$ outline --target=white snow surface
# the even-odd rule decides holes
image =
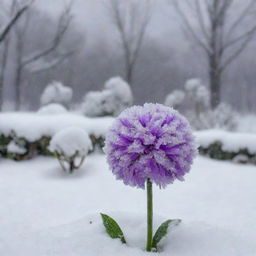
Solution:
[[[50,152],[56,152],[67,157],[71,157],[76,155],[77,154],[82,157],[87,155],[90,150],[92,150],[92,143],[87,132],[86,132],[81,128],[71,126],[73,127],[68,127],[62,130],[55,134],[51,140],[49,147]]]
[[[1,203],[0,234],[0,255],[7,256],[113,256],[135,256],[152,255],[144,251],[146,236],[146,198],[145,191],[124,185],[121,181],[117,181],[108,169],[104,155],[93,154],[88,157],[84,165],[78,172],[71,175],[62,172],[55,159],[40,157],[32,160],[17,163],[9,160],[0,160],[0,199]],[[198,157],[195,162],[190,173],[186,175],[185,182],[176,182],[163,190],[154,187],[154,231],[160,223],[169,218],[181,218],[183,223],[169,231],[168,235],[161,243],[162,252],[154,255],[171,256],[243,256],[256,256],[256,246],[255,241],[256,229],[255,184],[256,174],[255,167],[219,161]],[[124,232],[128,245],[124,245],[118,240],[114,240],[108,237],[101,222],[100,212],[108,214],[116,219]]]
[[[68,112],[66,108],[63,105],[55,103],[52,103],[41,107],[38,111],[37,113],[43,115],[51,115],[51,114],[53,115],[66,113]]]
[[[211,144],[215,142],[221,142],[222,144],[222,148],[224,151],[231,152],[236,152],[240,150],[241,149],[248,149],[249,153],[254,154],[256,154],[256,134],[244,133],[235,132],[231,132],[220,130],[205,130],[203,131],[195,132],[198,144],[202,146],[203,147],[207,147]]]
[[[110,117],[96,118],[88,118],[78,114],[73,113],[69,113],[56,115],[39,115],[36,113],[23,112],[16,113],[14,112],[10,113],[6,112],[0,114],[0,134],[3,134],[7,136],[11,134],[12,131],[14,131],[18,137],[23,137],[32,142],[37,140],[45,136],[49,136],[51,137],[59,131],[65,128],[72,126],[80,127],[81,128],[91,135],[95,135],[97,137],[104,136],[112,123],[114,119]]]

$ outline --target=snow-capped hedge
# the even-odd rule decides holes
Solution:
[[[247,163],[247,162],[256,164],[256,134],[243,133],[233,132],[229,132],[221,130],[207,130],[203,131],[195,132],[197,139],[199,145],[200,145],[199,149],[200,153],[204,155],[208,155],[209,157],[221,160],[231,160],[242,163]]]
[[[36,113],[20,113],[4,113],[0,114],[0,134],[7,136],[11,135],[14,132],[17,136],[25,139],[31,142],[36,141],[45,136],[47,137],[51,137],[57,132],[67,127],[72,126],[77,126],[82,128],[90,134],[98,138],[105,135],[107,130],[113,121],[113,118],[108,117],[96,118],[87,118],[81,115],[72,113],[63,114],[55,115],[39,115]]]
[[[53,115],[40,115],[36,113],[22,113],[4,113],[0,114],[0,154],[5,157],[9,157],[18,160],[28,159],[40,154],[46,155],[50,154],[48,148],[51,138],[58,132],[68,127],[73,126],[81,128],[89,134],[93,144],[94,148],[98,146],[102,147],[104,142],[104,138],[107,130],[113,121],[113,118],[108,117],[98,118],[87,118],[81,115],[72,113]],[[25,153],[21,154],[9,151],[10,145],[15,145],[16,148],[25,149]]]
[[[40,154],[46,155],[51,154],[48,149],[51,138],[58,132],[68,127],[73,126],[81,128],[89,134],[94,147],[102,147],[104,143],[105,134],[115,118],[110,117],[92,118],[88,118],[78,114],[72,113],[66,113],[53,115],[47,114],[43,115],[36,113],[22,113],[0,113],[0,155],[18,160],[28,159]],[[247,162],[256,164],[256,134],[250,133],[239,133],[216,130],[207,130],[195,132],[199,147],[200,154],[206,155],[212,158],[223,160],[233,160],[237,162]]]

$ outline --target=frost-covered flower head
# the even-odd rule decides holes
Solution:
[[[107,135],[106,140],[106,144],[104,149],[107,155],[107,159],[112,171],[118,179],[122,179],[125,184],[144,188],[146,179],[148,178],[160,187],[164,187],[176,179],[183,180],[183,176],[189,171],[197,150],[189,123],[183,116],[173,109],[159,104],[145,104],[142,106],[134,106],[123,111],[114,123]]]

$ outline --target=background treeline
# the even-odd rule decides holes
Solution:
[[[166,95],[175,89],[183,88],[186,80],[195,77],[201,78],[205,85],[211,86],[211,82],[209,78],[209,56],[205,52],[201,44],[207,45],[209,36],[217,45],[222,40],[227,44],[228,50],[224,56],[227,60],[239,51],[237,55],[221,75],[221,86],[220,90],[221,100],[230,104],[238,111],[255,111],[256,80],[255,35],[255,1],[222,0],[204,1],[199,0],[183,1],[181,6],[177,6],[177,2],[169,0],[160,2],[152,1],[127,1],[125,5],[118,0],[103,1],[101,9],[102,15],[107,21],[104,26],[105,33],[97,33],[97,26],[94,33],[87,33],[93,29],[77,23],[74,17],[76,2],[60,5],[60,10],[57,15],[52,15],[38,7],[36,1],[14,1],[0,2],[3,7],[0,18],[3,30],[6,23],[25,3],[30,7],[23,13],[5,38],[0,44],[0,80],[4,109],[38,109],[40,96],[46,85],[55,79],[72,88],[74,92],[73,103],[79,102],[88,91],[102,89],[105,81],[114,76],[121,76],[131,84],[135,103],[141,103],[147,101],[164,102]],[[212,37],[212,25],[211,20],[213,11],[208,10],[215,10],[218,16],[221,10],[224,15],[215,17],[218,21],[217,33],[221,32],[215,41]],[[218,46],[217,50],[221,50],[222,44]],[[227,37],[230,29],[232,33]]]

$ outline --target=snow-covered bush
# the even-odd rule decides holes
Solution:
[[[210,110],[210,94],[208,89],[201,83],[200,79],[191,79],[186,82],[184,88],[185,86],[185,91],[187,102],[189,102],[189,109],[185,114],[194,128],[197,129],[205,129],[205,122],[204,117],[205,113],[209,112]]]
[[[68,169],[71,174],[75,169],[80,168],[84,161],[89,151],[92,150],[92,145],[91,141],[87,132],[80,128],[76,127],[68,127],[59,132],[55,134],[50,142],[49,149],[55,156],[59,161],[60,164],[64,171],[68,170],[67,169],[66,165],[68,165]]]
[[[7,158],[18,161],[31,159],[37,155],[41,147],[41,140],[37,142],[28,142],[25,138],[21,137],[18,137],[14,131],[13,131],[7,136],[3,135],[0,135],[0,155]]]
[[[185,84],[185,92],[188,98],[190,99],[194,106],[196,112],[201,112],[209,108],[210,104],[210,93],[207,87],[203,85],[200,79],[195,79],[189,79]]]
[[[187,101],[191,103],[189,109],[185,115],[186,115],[193,127],[197,130],[210,129],[214,128],[215,129],[234,130],[237,125],[237,118],[238,114],[233,110],[231,106],[225,103],[220,103],[215,109],[211,109],[210,104],[210,92],[208,88],[202,84],[199,79],[191,79],[186,82],[185,86],[185,90]]]
[[[221,129],[226,130],[233,131],[236,129],[238,122],[237,123],[238,118],[238,114],[237,112],[233,110],[231,106],[225,103],[221,103],[213,110],[209,109],[204,111],[198,112],[196,115],[194,112],[190,111],[187,112],[187,116],[190,121],[192,125],[196,130],[213,129]]]
[[[208,121],[213,123],[209,126],[215,128],[228,130],[232,131],[236,129],[238,122],[238,113],[232,109],[232,107],[228,104],[224,103],[220,103],[212,112],[209,116],[212,119]]]
[[[37,113],[40,114],[44,115],[48,115],[63,114],[68,112],[66,108],[63,105],[55,103],[52,103],[41,107],[38,111]]]
[[[48,85],[47,86],[44,91],[40,99],[41,105],[45,105],[53,103],[63,104],[61,105],[67,106],[69,105],[72,99],[73,94],[73,90],[69,87],[65,86],[60,82],[56,81],[54,81]]]
[[[102,116],[111,115],[114,113],[109,111],[108,110],[108,106],[111,105],[107,103],[110,101],[111,101],[112,95],[110,91],[93,91],[87,93],[84,98],[84,102],[82,106],[82,110],[85,115],[91,117],[98,117]]]
[[[39,155],[43,155],[52,156],[52,153],[48,149],[50,141],[55,134],[64,129],[71,126],[76,126],[86,131],[89,135],[93,145],[93,150],[101,150],[104,145],[105,133],[114,120],[114,117],[92,118],[86,117],[77,113],[64,113],[59,115],[41,114],[34,112],[24,113],[20,112],[18,113],[14,112],[12,113],[0,113],[0,156],[7,158],[11,156],[7,151],[7,146],[11,141],[15,141],[20,145],[24,145],[27,151],[24,155],[20,155],[14,160],[21,160],[30,159]]]
[[[174,90],[174,91],[167,95],[166,99],[164,104],[167,106],[172,107],[176,109],[179,109],[185,98],[185,93],[181,90]]]
[[[237,120],[238,114],[233,110],[231,106],[225,103],[222,103],[214,109],[211,109],[210,104],[210,92],[208,88],[202,84],[201,79],[194,78],[187,81],[184,86],[184,91],[180,90],[175,90],[167,96],[165,101],[165,105],[180,109],[183,104],[182,113],[187,117],[191,124],[194,129],[199,130],[210,129],[215,128],[227,130],[235,130],[237,125]]]
[[[128,107],[132,105],[133,99],[132,93],[129,84],[125,82],[121,77],[115,77],[110,79],[106,82],[102,91],[96,91],[90,92],[85,95],[84,101],[82,105],[82,109],[84,114],[91,117],[104,116],[108,115],[115,116],[119,114],[123,110]]]

